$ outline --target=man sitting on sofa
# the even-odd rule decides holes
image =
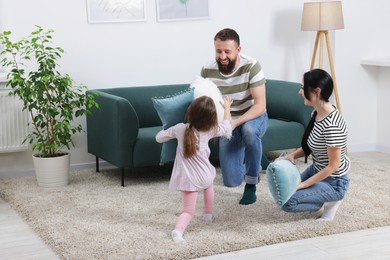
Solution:
[[[219,143],[219,156],[224,185],[230,187],[239,186],[244,179],[246,183],[243,196],[239,203],[243,205],[248,205],[256,202],[256,186],[259,182],[260,178],[262,151],[262,143],[261,139],[266,131],[268,123],[268,116],[266,110],[265,77],[263,71],[259,62],[252,58],[241,54],[240,40],[237,32],[232,29],[227,28],[218,32],[214,37],[215,55],[215,61],[210,64],[203,67],[201,72],[201,76],[209,79],[215,83],[223,95],[230,96],[234,101],[231,107],[232,121],[232,125],[234,128],[231,139],[220,138]]]

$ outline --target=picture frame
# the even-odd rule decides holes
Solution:
[[[188,20],[192,20],[209,19],[209,7],[208,0],[156,0],[157,20],[159,22],[182,21]]]
[[[113,23],[136,22],[141,22],[146,21],[146,15],[145,0],[86,0],[87,8],[87,17],[88,23]]]

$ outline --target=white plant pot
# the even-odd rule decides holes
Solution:
[[[33,155],[33,160],[37,181],[39,186],[47,188],[57,187],[61,187],[66,186],[69,182],[70,155],[69,153],[64,155],[56,157],[44,158]]]

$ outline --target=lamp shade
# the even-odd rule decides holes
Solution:
[[[316,2],[304,3],[302,18],[301,30],[306,31],[322,31],[342,29],[344,28],[342,9],[341,1],[333,1],[331,2]]]

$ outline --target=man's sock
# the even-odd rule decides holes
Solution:
[[[240,199],[239,204],[243,205],[247,205],[252,204],[256,202],[256,184],[246,184],[244,190],[243,196],[241,200]]]
[[[328,221],[332,221],[334,218],[336,214],[337,210],[340,205],[342,201],[340,199],[339,201],[329,202],[325,202],[323,207],[324,209],[322,214],[320,218],[317,219],[319,220]]]

